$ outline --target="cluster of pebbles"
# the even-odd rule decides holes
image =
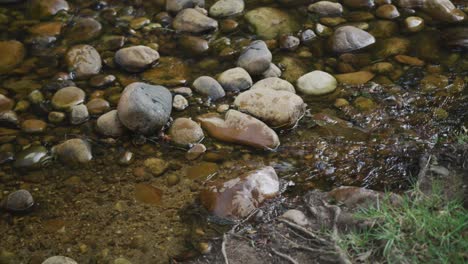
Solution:
[[[247,3],[242,0],[205,1],[201,0],[176,0],[156,1],[144,12],[128,7],[113,7],[113,1],[98,1],[32,0],[0,0],[0,89],[0,164],[19,170],[35,170],[58,160],[70,166],[86,164],[94,160],[91,142],[85,136],[64,140],[53,135],[61,127],[89,127],[100,141],[113,143],[133,137],[161,138],[185,149],[187,160],[196,160],[208,150],[203,142],[207,137],[222,142],[242,145],[261,150],[276,150],[281,144],[281,132],[294,128],[306,113],[308,99],[328,95],[349,85],[364,85],[372,82],[382,85],[394,85],[412,66],[426,72],[419,85],[423,91],[436,92],[444,89],[456,94],[464,90],[466,78],[445,76],[439,61],[450,66],[459,65],[461,71],[468,71],[468,59],[462,52],[468,47],[467,6],[456,6],[449,0],[393,0],[293,1],[284,0]],[[16,212],[30,210],[34,203],[31,194],[24,189],[8,194],[2,205],[5,209]],[[273,194],[269,193],[257,201],[249,200],[250,204],[228,213],[240,218]],[[160,175],[165,171],[166,163],[154,158],[144,161],[146,169]],[[432,36],[439,28],[444,28],[443,41],[454,52],[444,53]],[[273,182],[263,184],[276,186],[278,179],[272,167],[266,167]],[[204,203],[208,209],[218,207],[204,192]],[[304,18],[297,18],[279,7],[291,7]],[[232,198],[246,190],[236,186],[228,196]],[[353,102],[363,109],[369,109],[372,101]],[[66,258],[62,260],[48,260],[43,263],[76,263]],[[339,98],[334,106],[344,106],[350,104],[347,100]],[[313,60],[313,68],[301,64],[301,60]],[[18,7],[25,12],[14,11]]]

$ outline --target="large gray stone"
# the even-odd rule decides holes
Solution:
[[[344,26],[337,29],[332,37],[332,47],[334,52],[340,53],[349,52],[361,49],[366,47],[375,43],[375,39],[372,35],[365,31],[356,27],[352,26]]]
[[[144,134],[150,134],[155,133],[163,127],[169,120],[172,108],[172,96],[169,90],[162,86],[157,86],[139,82],[128,85],[123,91],[117,108],[120,121],[128,128],[133,131]]]
[[[263,73],[269,69],[272,58],[272,55],[264,41],[259,40],[253,42],[243,50],[238,60],[237,65],[242,68],[243,68],[252,75],[259,75]]]
[[[198,10],[192,8],[188,8],[179,12],[175,18],[174,17],[173,26],[175,30],[183,32],[196,33],[201,33],[218,29],[218,22],[215,20],[207,16]]]
[[[245,90],[251,87],[253,83],[252,79],[248,72],[242,68],[238,67],[230,69],[225,71],[219,75],[218,80],[221,85],[225,91],[230,91],[234,92],[241,91]]]
[[[238,14],[243,12],[245,6],[244,1],[245,0],[219,0],[211,6],[209,12],[210,16],[217,17],[226,17]]]
[[[240,111],[246,112],[260,119],[272,127],[293,127],[303,115],[305,111],[305,105],[301,97],[288,91],[279,90],[275,90],[267,88],[260,88],[258,89],[250,90],[242,93],[236,98],[234,103],[236,107],[238,107]]]
[[[214,78],[207,76],[202,76],[198,78],[193,82],[193,87],[197,92],[207,96],[213,100],[216,100],[225,96],[225,92],[219,82],[214,79]]]
[[[198,6],[200,7],[204,7],[205,3],[205,1],[203,0],[167,0],[166,3],[166,10],[170,12],[178,12],[182,10],[182,9],[191,8]]]
[[[101,57],[95,48],[89,45],[76,45],[71,48],[67,53],[65,58],[67,65],[73,74],[78,78],[86,78],[99,73],[101,69],[102,65]]]
[[[155,50],[143,45],[138,45],[140,46],[135,46],[131,47],[123,48],[116,52],[115,57],[115,62],[124,69],[130,72],[139,72],[144,70],[149,67],[155,62],[159,59],[159,53]]]

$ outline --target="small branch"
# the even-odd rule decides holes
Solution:
[[[287,260],[293,264],[300,264],[290,256],[275,250],[274,248],[271,248],[271,251],[276,255],[282,258]]]
[[[224,260],[225,264],[229,264],[229,262],[226,251],[226,245],[227,235],[225,234],[224,233],[223,238],[221,250]]]
[[[329,245],[330,243],[330,242],[324,239],[320,238],[316,235],[310,231],[305,228],[291,222],[283,219],[279,219],[279,221],[287,225],[292,228],[297,230],[303,233],[316,240],[317,240],[326,245]]]

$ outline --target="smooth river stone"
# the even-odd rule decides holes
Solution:
[[[169,135],[174,143],[181,145],[187,145],[197,143],[203,139],[204,135],[203,131],[199,124],[188,118],[177,118],[171,126],[169,130]]]
[[[237,62],[238,66],[244,69],[252,75],[259,75],[269,69],[272,58],[272,55],[264,41],[259,40],[251,43],[243,50]]]
[[[150,134],[157,133],[169,120],[172,109],[172,96],[169,90],[162,86],[151,85],[144,83],[136,82],[127,86],[122,93],[117,107],[119,119],[126,127],[135,132],[146,134]]]
[[[371,80],[371,79],[376,75],[372,73],[367,71],[358,71],[360,72],[356,72],[340,74],[335,75],[335,77],[338,81],[339,83],[351,85],[359,85],[364,84]]]
[[[251,88],[251,90],[264,88],[276,90],[280,90],[287,91],[292,93],[296,93],[295,89],[293,85],[287,81],[279,78],[277,77],[270,77],[257,81]]]
[[[267,7],[261,7],[252,10],[246,13],[245,16],[246,21],[248,22],[258,36],[263,39],[273,39],[278,37],[282,35],[292,34],[297,32],[300,27],[295,18],[285,12],[275,8]]]
[[[56,92],[52,98],[51,102],[53,107],[58,110],[69,110],[74,106],[83,103],[85,99],[85,93],[82,89],[75,87],[70,86],[72,87],[66,87],[61,89]]]
[[[73,138],[75,139],[70,139],[60,144],[53,147],[52,152],[57,155],[59,159],[63,162],[67,164],[83,164],[88,162],[92,160],[93,156],[91,150],[91,145],[87,141],[77,138]]]
[[[102,65],[101,57],[95,48],[89,45],[76,45],[71,48],[66,54],[65,59],[67,65],[77,78],[86,78],[99,73],[101,69]]]
[[[201,33],[218,29],[218,22],[215,20],[205,15],[198,10],[191,8],[181,10],[174,19],[172,24],[175,30],[182,32],[195,33]]]
[[[138,45],[140,46],[134,46],[121,49],[115,53],[115,62],[119,65],[124,69],[130,72],[139,72],[151,66],[155,62],[159,59],[159,54],[157,51],[150,48],[146,46]]]
[[[24,45],[20,42],[13,40],[8,41],[0,41],[0,74],[8,73],[17,67],[23,60],[25,56],[25,50]]]
[[[331,75],[325,72],[321,71],[313,71],[302,76],[298,79],[297,84],[298,90],[302,93],[310,95],[321,95],[332,92],[336,89],[337,85],[336,79]]]
[[[218,113],[209,113],[198,117],[197,120],[201,122],[202,127],[208,132],[210,136],[224,142],[236,143],[262,149],[276,149],[280,144],[279,138],[275,131],[270,128],[263,122],[253,117],[235,110],[229,110],[225,115],[224,119]]]
[[[340,53],[349,52],[361,49],[366,47],[375,43],[375,39],[372,35],[365,31],[356,27],[352,26],[344,26],[337,29],[332,37],[332,47],[334,52]]]
[[[112,110],[102,115],[98,118],[96,123],[97,129],[101,134],[112,137],[118,137],[122,135],[125,131],[125,128],[118,117],[117,110]]]
[[[210,7],[209,12],[210,16],[215,17],[226,17],[238,14],[243,12],[245,6],[244,1],[245,0],[219,0]]]
[[[227,217],[237,219],[241,219],[247,216],[254,210],[260,206],[265,200],[275,197],[279,192],[279,180],[274,168],[269,166],[250,172],[240,177],[224,182],[210,183],[207,188],[201,191],[200,198],[202,205],[213,214],[220,217]]]
[[[154,205],[159,205],[161,201],[162,195],[162,191],[159,189],[149,184],[145,184],[141,183],[142,184],[136,184],[135,187],[135,199],[140,202],[147,204]]]
[[[14,163],[14,167],[16,168],[31,169],[35,169],[41,167],[42,163],[47,160],[49,156],[48,151],[45,147],[41,146],[32,146],[28,148],[21,151],[17,154],[16,155],[16,159]]]
[[[70,8],[68,3],[64,0],[32,0],[28,3],[29,7],[29,11],[32,16],[32,17],[37,18],[43,19],[54,15],[63,10],[66,11]]]
[[[45,260],[42,264],[78,264],[77,262],[70,258],[63,256],[54,256]]]
[[[142,75],[143,79],[153,84],[171,87],[176,86],[181,86],[186,84],[188,80],[190,75],[190,71],[188,66],[181,59],[173,57],[161,57],[157,66],[144,72]]]
[[[263,88],[245,91],[236,97],[234,104],[241,112],[246,112],[256,117],[273,127],[293,127],[303,115],[305,111],[305,104],[301,97],[293,93],[286,91]]]

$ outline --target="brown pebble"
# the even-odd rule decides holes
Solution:
[[[29,119],[31,120],[26,120],[21,124],[21,128],[23,132],[28,133],[40,133],[44,132],[47,126],[47,125],[44,121],[35,119]]]

